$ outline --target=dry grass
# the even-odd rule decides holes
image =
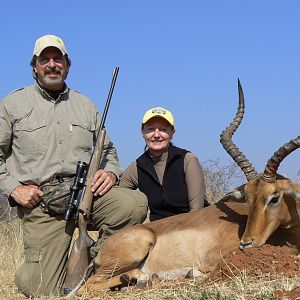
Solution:
[[[111,292],[113,291],[104,292],[98,295],[86,294],[76,299],[98,299],[111,300],[117,299],[132,300],[139,299],[147,300],[180,299],[193,300],[236,299],[240,300],[247,299],[274,299],[276,289],[280,288],[289,291],[299,287],[300,277],[289,278],[282,276],[270,276],[262,275],[261,278],[248,276],[246,271],[241,271],[239,276],[232,276],[225,282],[214,282],[209,279],[205,281],[200,279],[185,280],[180,282],[159,282],[152,285],[154,286],[144,289],[139,289],[131,287],[124,291]],[[0,258],[2,263],[0,271],[0,299],[12,300],[26,298],[17,291],[14,282],[14,274],[16,269],[23,262],[23,248],[22,241],[21,222],[17,219],[14,219],[0,223],[0,241],[1,245]],[[46,297],[42,297],[41,299],[46,299]]]
[[[2,221],[0,224],[0,258],[1,262],[0,277],[0,299],[23,299],[25,298],[18,294],[16,288],[14,284],[14,273],[16,269],[21,263],[23,259],[23,247],[21,227],[21,222],[16,218],[6,221]]]

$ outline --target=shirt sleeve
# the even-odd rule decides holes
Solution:
[[[188,196],[190,208],[191,212],[204,206],[204,198],[205,190],[204,177],[202,169],[200,163],[198,159],[195,155],[191,153],[187,153],[184,160],[185,178],[188,192]]]
[[[12,176],[11,176],[6,166],[6,161],[10,148],[12,136],[12,126],[6,109],[2,103],[0,103],[0,129],[1,127],[0,136],[0,191],[9,197],[11,193],[16,187],[22,185]]]
[[[106,134],[103,147],[100,169],[107,171],[109,171],[115,174],[117,178],[119,178],[121,174],[122,170],[119,161],[116,148],[110,139],[107,133]]]
[[[137,168],[136,161],[133,161],[123,173],[120,178],[119,186],[127,188],[132,189],[137,189],[138,187],[138,181]]]

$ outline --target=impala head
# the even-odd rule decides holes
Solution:
[[[244,97],[240,81],[238,81],[239,99],[239,104],[237,113],[232,123],[222,132],[220,141],[227,152],[239,166],[246,176],[248,183],[240,188],[231,193],[235,198],[245,200],[249,205],[249,211],[246,228],[241,240],[240,249],[255,246],[259,246],[265,243],[278,226],[288,228],[296,226],[300,226],[299,216],[296,209],[296,204],[295,200],[300,200],[300,185],[289,180],[277,174],[277,170],[282,160],[289,154],[300,146],[300,136],[288,142],[278,149],[268,161],[263,174],[258,174],[247,158],[242,153],[236,145],[231,140],[232,136],[240,124],[244,114]]]

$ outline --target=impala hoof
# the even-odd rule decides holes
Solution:
[[[252,242],[248,242],[250,243],[247,243],[243,244],[245,243],[240,243],[239,249],[240,248],[242,250],[250,248],[254,247],[253,246]]]

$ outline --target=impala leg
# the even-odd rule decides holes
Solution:
[[[98,254],[94,260],[95,275],[88,279],[86,285],[88,290],[96,291],[115,287],[124,284],[133,283],[134,280],[140,285],[148,281],[147,275],[138,269],[143,263],[156,242],[156,237],[153,231],[143,225],[136,225],[113,235],[105,241],[100,249]],[[85,288],[84,286],[80,289],[81,293]]]
[[[109,278],[104,277],[106,276],[100,275],[93,275],[87,280],[86,284],[79,289],[78,294],[78,295],[82,295],[86,292],[98,292],[106,290],[110,288],[118,286],[122,284],[123,283],[120,278],[122,276],[120,275]]]
[[[89,278],[84,286],[79,289],[77,295],[81,295],[85,293],[95,293],[107,290],[107,289],[122,285],[137,284],[138,287],[145,287],[148,283],[148,276],[139,269],[134,269],[125,273],[115,276],[111,278],[106,278],[99,275],[95,275]]]
[[[149,281],[147,274],[146,274],[139,269],[136,269],[129,271],[121,275],[120,278],[123,283],[128,285],[131,284],[136,284],[137,287],[142,288],[146,287],[148,285]]]
[[[137,225],[121,231],[108,238],[103,244],[94,260],[95,275],[103,275],[107,278],[124,273],[139,267],[148,255],[151,250],[154,246],[156,242],[156,237],[153,231],[143,225]]]

